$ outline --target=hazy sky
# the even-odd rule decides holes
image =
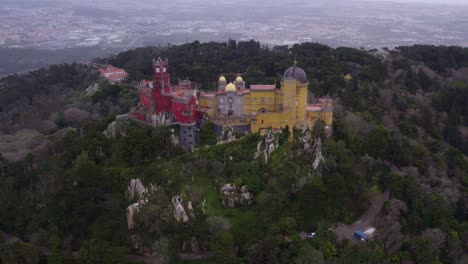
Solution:
[[[468,0],[366,0],[368,1],[372,1],[381,2],[385,1],[386,2],[402,2],[406,3],[411,2],[420,3],[439,4],[455,4],[468,5]]]

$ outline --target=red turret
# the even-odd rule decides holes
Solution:
[[[163,61],[160,57],[156,60],[153,60],[153,69],[154,77],[153,88],[155,109],[153,110],[157,113],[164,112],[169,112],[171,109],[171,94],[170,77],[168,71],[168,61],[167,59]]]

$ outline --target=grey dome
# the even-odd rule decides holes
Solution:
[[[302,68],[295,66],[293,66],[285,71],[283,76],[283,80],[294,79],[295,79],[301,83],[303,84],[308,82],[307,76],[305,72]]]

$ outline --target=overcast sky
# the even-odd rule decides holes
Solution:
[[[389,2],[402,2],[406,3],[411,2],[420,3],[439,4],[457,4],[468,5],[468,0],[366,0],[369,1],[375,1],[380,2],[384,1]]]

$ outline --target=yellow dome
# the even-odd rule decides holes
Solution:
[[[233,83],[229,83],[225,88],[225,91],[228,92],[235,92],[236,90],[236,88],[234,84]]]
[[[224,76],[220,76],[218,82],[227,82],[226,78]]]
[[[243,82],[244,81],[242,77],[240,76],[238,76],[235,81],[236,82]]]

